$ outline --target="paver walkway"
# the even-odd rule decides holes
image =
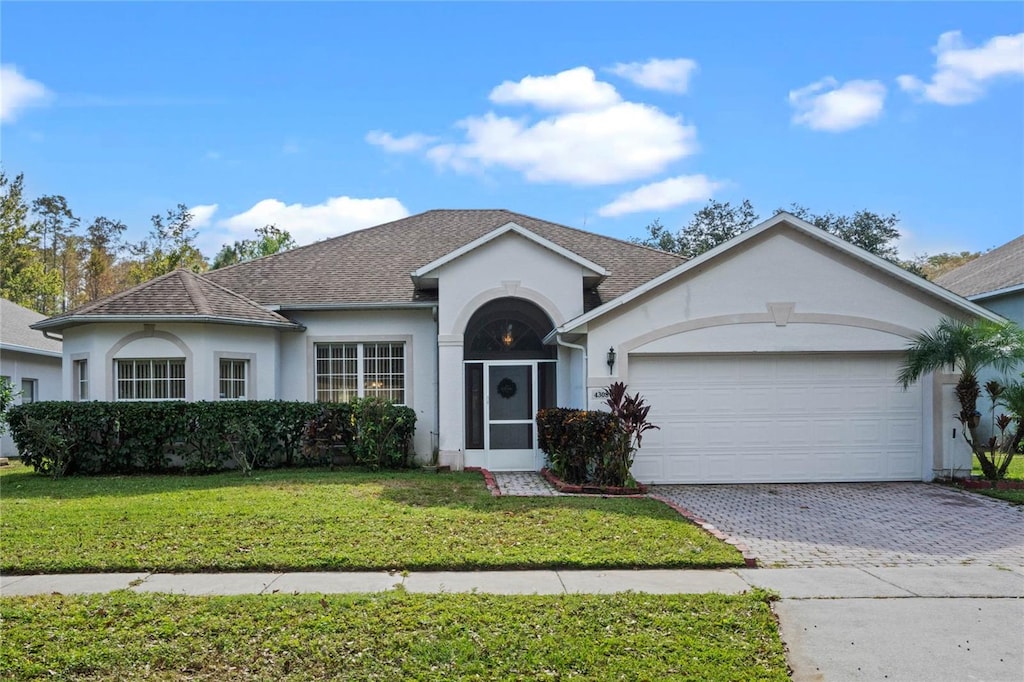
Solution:
[[[537,472],[492,472],[496,482],[502,494],[510,496],[560,496],[565,495],[554,488],[549,481]]]
[[[890,566],[990,565],[1008,567],[1024,567],[1024,507],[1008,505],[1004,502],[934,484],[914,483],[818,484],[702,485],[697,486],[667,485],[652,487],[652,494],[661,496],[695,513],[751,549],[763,567]]]

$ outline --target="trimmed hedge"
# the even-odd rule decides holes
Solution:
[[[628,435],[619,418],[609,412],[599,411],[588,411],[566,408],[550,408],[538,411],[536,416],[540,449],[548,455],[552,472],[564,482],[580,485],[614,486],[621,487],[627,485],[632,452]]]
[[[197,473],[237,468],[247,472],[253,469],[300,465],[329,465],[341,458],[374,468],[407,466],[416,416],[412,409],[369,398],[346,403],[330,404],[277,401],[204,402],[42,402],[12,407],[8,415],[11,432],[23,461],[41,473],[59,476],[66,474],[121,474],[178,471]]]

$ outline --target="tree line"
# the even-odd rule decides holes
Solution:
[[[151,228],[146,238],[135,243],[124,239],[128,227],[119,220],[99,215],[86,223],[73,212],[64,196],[44,195],[29,201],[24,194],[24,175],[20,174],[12,178],[0,170],[0,296],[46,315],[55,315],[99,299],[179,268],[202,272],[293,248],[296,244],[288,232],[273,225],[257,228],[255,238],[238,240],[224,246],[209,262],[195,245],[199,230],[193,226],[193,215],[184,203],[151,217]]]
[[[44,195],[29,201],[24,195],[24,174],[10,178],[0,169],[0,296],[49,316],[83,305],[182,267],[198,273],[295,248],[291,233],[272,224],[256,229],[254,238],[227,243],[208,261],[196,246],[198,231],[193,225],[194,216],[184,203],[150,218],[151,226],[146,238],[137,242],[125,241],[126,225],[118,219],[98,215],[89,222],[82,221],[62,195]],[[850,215],[816,214],[796,203],[786,210],[826,231],[931,280],[981,254],[977,252],[943,253],[901,261],[897,252],[899,217],[860,210]],[[752,228],[761,220],[748,199],[737,205],[711,200],[694,214],[689,223],[673,232],[656,220],[645,228],[646,235],[632,241],[692,258]]]
[[[979,256],[980,252],[943,253],[917,256],[909,260],[900,259],[897,248],[899,217],[895,214],[880,214],[865,209],[846,215],[829,212],[818,214],[799,204],[792,204],[786,211],[811,224],[850,243],[860,247],[916,274],[931,280]],[[711,200],[696,212],[688,224],[674,232],[665,227],[657,219],[646,227],[646,237],[633,239],[636,243],[693,258],[749,230],[762,220],[749,200],[742,201],[739,205]]]

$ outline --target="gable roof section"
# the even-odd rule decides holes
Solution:
[[[957,294],[972,299],[1007,293],[1024,288],[1024,234],[999,247],[983,254],[977,258],[937,278],[935,283]]]
[[[407,306],[435,304],[437,292],[416,289],[410,274],[511,223],[607,271],[608,276],[585,296],[587,310],[617,297],[683,262],[680,256],[504,210],[434,210],[281,253],[206,273],[203,278],[220,284],[262,304],[282,309],[312,307]]]
[[[59,329],[92,322],[139,321],[214,322],[220,323],[299,329],[301,326],[214,282],[205,279],[187,270],[176,270],[129,289],[33,325],[34,329]]]
[[[33,330],[30,326],[40,321],[46,319],[45,315],[16,304],[6,299],[0,298],[0,350],[16,351],[25,352],[54,357],[61,357],[62,351],[62,342],[46,337],[42,332]]]
[[[521,227],[512,221],[419,268],[410,275],[415,283],[435,277],[434,272],[443,266],[487,244],[504,235],[511,233],[516,234],[578,265],[586,271],[584,278],[584,283],[594,287],[609,274],[606,270],[599,265]]]
[[[718,258],[742,244],[768,231],[785,225],[812,238],[825,243],[861,261],[976,317],[998,321],[1003,320],[1000,316],[903,269],[886,260],[847,242],[787,212],[781,212],[744,233],[712,249],[649,281],[617,299],[566,322],[548,335],[546,342],[557,333],[570,333],[582,331],[587,323],[618,308],[666,283],[695,269],[707,262]]]

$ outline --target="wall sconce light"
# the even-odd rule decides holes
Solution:
[[[615,363],[616,355],[614,348],[610,347],[607,354],[607,363],[609,370],[609,374],[612,375],[613,373],[613,368]]]

